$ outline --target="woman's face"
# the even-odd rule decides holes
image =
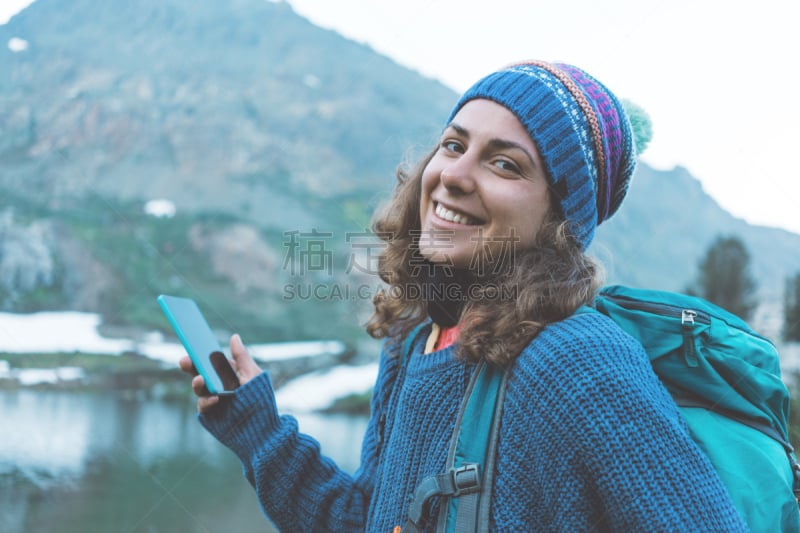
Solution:
[[[420,208],[421,218],[420,253],[432,262],[475,270],[486,269],[488,264],[508,264],[514,253],[530,247],[550,208],[550,195],[544,168],[535,145],[518,119],[505,107],[486,99],[477,99],[465,103],[442,134],[438,149],[422,173]]]

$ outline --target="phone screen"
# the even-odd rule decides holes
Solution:
[[[219,395],[231,394],[240,384],[238,379],[228,360],[221,349],[219,343],[195,301],[191,299],[166,295],[160,295],[157,299],[162,310],[168,319],[173,329],[191,358],[198,373],[203,376],[207,388],[212,394]]]

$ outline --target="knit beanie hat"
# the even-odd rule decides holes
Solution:
[[[551,189],[572,234],[584,250],[591,244],[597,226],[617,211],[626,193],[635,168],[637,153],[642,152],[651,136],[651,127],[646,114],[636,106],[626,103],[627,108],[601,83],[579,68],[566,64],[530,61],[506,67],[483,78],[464,93],[448,118],[448,125],[464,103],[479,98],[495,101],[510,110],[525,127],[538,150],[544,165]]]

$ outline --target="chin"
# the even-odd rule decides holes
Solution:
[[[451,248],[447,249],[437,248],[420,248],[420,253],[425,260],[437,265],[448,266],[455,268],[465,269],[469,267],[471,254],[461,254]]]

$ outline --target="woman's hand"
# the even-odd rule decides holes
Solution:
[[[257,365],[243,344],[239,335],[234,333],[230,340],[230,350],[233,357],[231,364],[239,379],[241,387],[242,386],[257,376],[262,372],[261,368]],[[181,370],[193,376],[192,383],[192,390],[198,397],[197,407],[199,412],[203,413],[207,411],[219,402],[219,396],[211,394],[206,387],[203,379],[196,370],[191,360],[188,356],[184,356],[179,362]]]

